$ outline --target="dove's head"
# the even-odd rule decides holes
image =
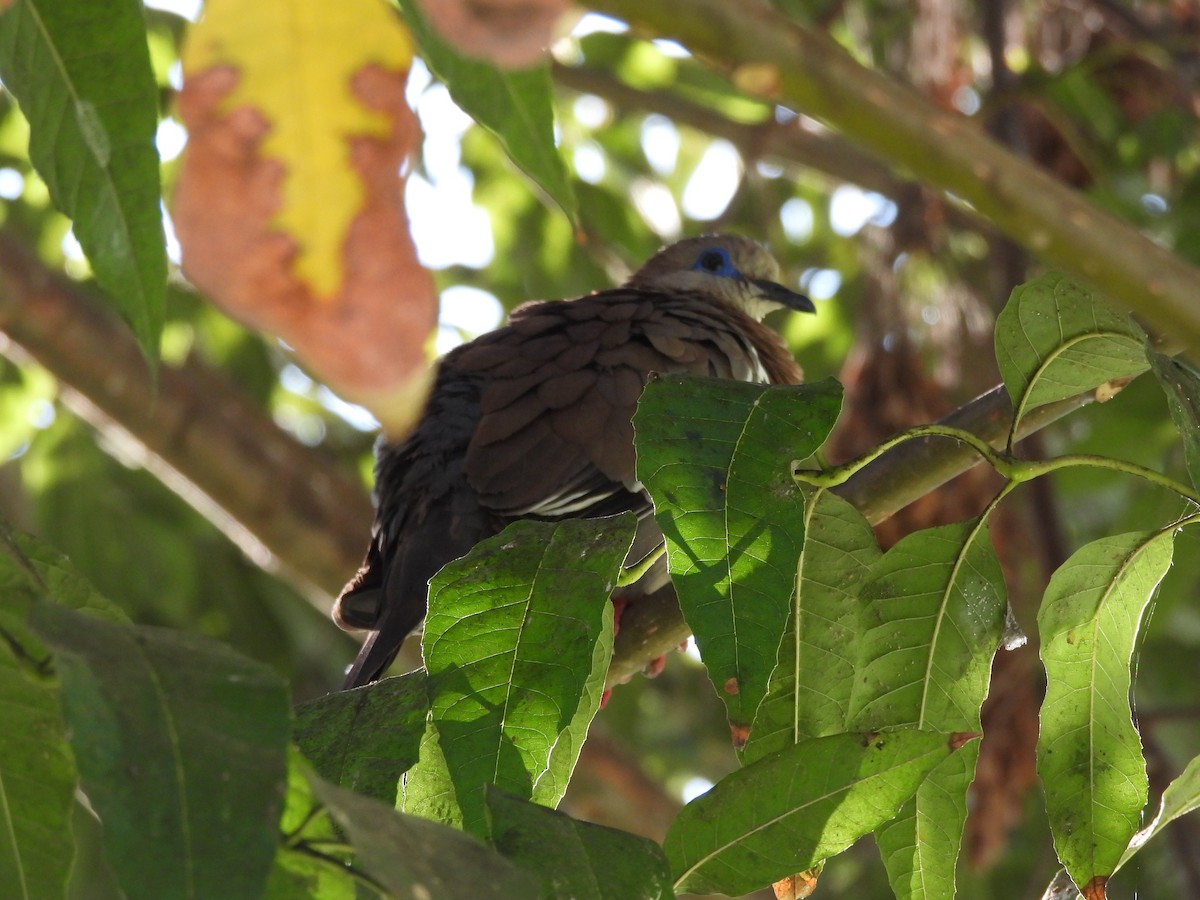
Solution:
[[[717,298],[760,321],[768,312],[782,308],[815,313],[815,307],[810,299],[779,284],[780,269],[773,257],[758,243],[740,236],[725,234],[686,239],[664,248],[641,267],[628,281],[630,286],[659,291],[701,294]]]

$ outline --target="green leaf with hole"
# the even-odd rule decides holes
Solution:
[[[1174,526],[1162,530],[1124,534],[1093,541],[1074,553],[1051,577],[1038,617],[1042,659],[1048,676],[1037,753],[1037,768],[1045,790],[1047,810],[1057,854],[1077,886],[1111,875],[1140,823],[1141,812],[1147,801],[1147,776],[1139,735],[1132,721],[1130,704],[1131,660],[1142,616],[1172,561]]]
[[[669,830],[664,845],[679,891],[741,895],[803,870],[842,851],[895,815],[930,771],[961,746],[962,737],[907,729],[880,734],[844,733],[808,740],[770,755],[730,775],[685,807]]]
[[[1176,357],[1170,357],[1150,350],[1148,356],[1154,373],[1166,394],[1172,419],[1183,440],[1185,464],[1193,485],[1200,489],[1200,372],[1186,360]]]
[[[290,714],[287,686],[272,670],[212,640],[167,629],[125,626],[82,615],[57,604],[46,603],[36,606],[30,620],[52,648],[61,686],[61,703],[83,788],[103,825],[107,858],[126,896],[133,898],[220,896],[228,898],[259,897],[276,852],[277,827],[284,790]]]
[[[814,454],[828,436],[841,405],[841,386],[831,380],[809,385],[770,386],[725,380],[666,375],[651,382],[642,395],[634,420],[638,477],[654,499],[656,519],[667,540],[669,567],[682,609],[711,678],[734,725],[748,727],[767,689],[789,613],[804,534],[804,497],[791,474],[792,462]]]
[[[660,847],[648,839],[626,832],[580,821],[489,787],[487,793],[491,843],[501,854],[527,871],[539,873],[542,880],[541,897],[547,900],[668,900],[673,897],[669,867]]]
[[[447,566],[432,580],[423,643],[432,713],[418,765],[405,777],[404,809],[462,824],[471,834],[486,835],[484,788],[487,783],[552,807],[561,799],[600,698],[612,648],[612,609],[609,598],[622,562],[632,541],[636,518],[628,513],[607,519],[567,520],[557,523],[519,521],[476,547],[465,557]]]
[[[881,556],[870,524],[851,504],[822,488],[806,494],[804,541],[797,572],[797,587],[776,664],[741,759],[746,764],[799,741],[845,731],[854,673],[862,608],[858,593],[869,567]]]
[[[403,12],[419,43],[422,56],[431,70],[446,86],[455,102],[479,124],[496,137],[513,163],[562,210],[572,222],[576,221],[576,201],[566,167],[556,145],[554,133],[553,91],[548,64],[521,70],[500,69],[485,62],[463,56],[438,36],[427,24],[416,0],[399,0]]]
[[[17,99],[30,125],[30,160],[47,185],[55,205],[73,220],[73,228],[99,282],[132,328],[148,360],[156,363],[164,313],[167,266],[162,218],[159,160],[155,144],[158,90],[152,72],[141,5],[123,0],[90,0],[84,4],[54,0],[17,0],[0,15],[0,78]]]
[[[436,724],[428,721],[420,742],[418,760],[403,776],[399,785],[396,806],[399,811],[441,823],[460,830],[465,830],[463,807],[477,801],[469,796],[460,803],[456,784],[442,749]],[[478,834],[482,834],[481,819],[477,815],[473,822]]]
[[[1146,370],[1143,332],[1130,318],[1114,313],[1096,293],[1060,273],[1050,273],[1015,289],[996,321],[995,348],[997,363],[1014,408],[1013,432],[1024,413],[1038,406],[1065,399],[1115,380],[1129,378]]]

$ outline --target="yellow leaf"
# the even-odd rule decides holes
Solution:
[[[183,56],[186,78],[220,65],[233,67],[239,73],[236,87],[222,102],[226,111],[249,105],[263,116],[270,127],[259,151],[284,167],[281,205],[271,224],[297,242],[295,274],[308,284],[314,297],[328,299],[336,293],[344,278],[341,249],[349,224],[363,203],[365,188],[350,162],[350,138],[387,136],[392,126],[387,114],[368,108],[351,89],[352,78],[371,63],[391,71],[406,71],[411,64],[414,44],[395,12],[381,0],[207,0],[204,17],[190,32]]]

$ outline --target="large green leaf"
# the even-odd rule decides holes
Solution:
[[[346,834],[362,867],[392,896],[399,898],[482,898],[486,900],[511,900],[539,897],[537,878],[519,869],[476,839],[444,825],[400,813],[387,805],[325,782],[314,774],[310,776],[314,791]]]
[[[861,606],[858,593],[869,566],[881,556],[870,525],[851,504],[821,488],[807,496],[804,544],[798,566],[797,588],[776,664],[742,757],[745,764],[804,739],[845,731],[859,638]]]
[[[304,755],[322,777],[336,784],[390,804],[395,803],[399,777],[416,762],[428,710],[428,697],[425,673],[419,670],[397,678],[388,678],[358,690],[335,692],[299,707],[296,712],[295,739]]]
[[[766,757],[730,775],[684,808],[669,830],[664,846],[680,891],[741,895],[800,871],[843,850],[896,815],[927,774],[961,744],[950,735],[906,729],[882,734],[844,733],[808,740]]]
[[[72,800],[75,788],[75,768],[65,738],[65,731],[55,694],[45,686],[31,683],[8,647],[0,641],[0,884],[5,885],[5,896],[26,900],[63,895],[75,849],[70,826]]]
[[[996,318],[995,351],[1000,370],[1014,408],[1013,432],[1019,419],[1031,408],[1073,396],[1111,381],[1142,373],[1147,367],[1144,349],[1145,334],[1129,318],[1117,315],[1090,290],[1060,273],[1050,273],[1015,289],[1007,305]]]
[[[432,713],[430,729],[421,748],[421,761],[405,779],[404,808],[453,822],[460,813],[465,830],[485,836],[484,788],[488,783],[552,807],[561,799],[600,698],[612,646],[612,609],[609,599],[620,565],[632,541],[635,521],[631,513],[608,519],[513,523],[499,535],[476,546],[466,557],[446,567],[432,580],[423,643]],[[445,772],[431,760],[434,752],[444,757]],[[446,795],[446,777],[453,791],[453,804]]]
[[[487,794],[492,846],[524,869],[542,874],[542,900],[666,900],[673,897],[669,868],[661,848],[652,841],[626,832],[576,820],[566,815],[489,788]]]
[[[127,897],[259,897],[273,860],[285,777],[285,756],[290,717],[286,685],[271,670],[207,638],[164,629],[113,624],[46,602],[35,607],[30,620],[52,647],[60,680],[63,712],[85,793],[103,823],[108,859]]]
[[[1077,886],[1111,875],[1136,830],[1147,799],[1147,776],[1138,733],[1132,721],[1129,696],[1131,684],[1130,663],[1142,615],[1172,561],[1174,528],[1159,531],[1130,533],[1095,540],[1072,555],[1051,577],[1038,618],[1042,656],[1048,681],[1041,716],[1037,766],[1046,794],[1047,810],[1057,854]]]
[[[159,336],[162,327],[167,267],[160,204],[159,161],[154,141],[157,127],[157,89],[151,68],[141,4],[130,0],[90,0],[81,3],[58,0],[16,0],[0,17],[0,78],[18,100],[30,124],[30,160],[46,183],[57,207],[74,220],[74,232],[91,263],[97,279],[131,325],[148,359],[157,361]]]
[[[791,476],[792,461],[810,456],[825,441],[841,405],[841,386],[831,380],[811,385],[769,386],[725,380],[667,376],[652,381],[643,393],[634,418],[638,476],[654,500],[656,518],[666,538],[670,570],[684,616],[694,634],[702,658],[735,726],[748,727],[766,690],[787,621],[804,533],[803,495]]]
[[[22,900],[63,895],[75,846],[71,831],[72,802],[77,776],[56,694],[45,665],[48,651],[44,644],[30,633],[25,621],[29,610],[39,599],[55,593],[36,557],[45,548],[25,536],[9,532],[0,525],[0,882],[13,897]],[[83,604],[88,599],[67,589],[63,599]]]
[[[415,0],[398,0],[403,12],[418,41],[422,55],[431,70],[446,86],[455,102],[479,124],[495,135],[512,161],[574,221],[576,217],[576,201],[566,167],[557,149],[554,136],[553,92],[548,65],[543,64],[524,70],[501,70],[485,62],[464,57],[439,37],[426,23]]]
[[[37,602],[49,599],[113,622],[125,622],[124,614],[95,590],[60,553],[32,536],[8,530],[0,523],[0,885],[10,886],[16,897],[61,896],[74,848],[71,823],[72,801],[78,779],[60,707],[57,686],[50,677],[50,648],[27,624],[28,615]]]
[[[1004,579],[983,521],[976,519],[908,534],[872,566],[860,593],[864,614],[849,721],[853,728],[908,726],[947,732],[979,732],[981,707],[987,694],[991,661],[1001,640],[1007,606]],[[973,776],[978,750],[974,747],[945,761],[932,771],[896,818],[876,833],[893,890],[899,898],[953,897],[956,863],[966,816],[966,792]]]
[[[1200,372],[1185,360],[1149,351],[1148,356],[1153,370],[1166,394],[1171,415],[1183,441],[1186,466],[1193,485],[1200,489]]]
[[[861,729],[906,726],[968,732],[979,728],[979,707],[986,695],[991,660],[999,644],[1005,619],[1006,597],[1003,576],[986,530],[978,518],[969,521],[918,531],[903,538],[871,567],[861,591],[865,611],[864,632],[859,642],[855,681],[849,709],[849,727]]]

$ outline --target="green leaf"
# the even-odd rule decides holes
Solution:
[[[17,0],[0,17],[0,79],[17,98],[30,124],[30,160],[46,183],[56,206],[72,219],[74,231],[100,283],[132,327],[146,357],[156,363],[163,316],[167,268],[160,205],[159,159],[155,145],[158,93],[151,67],[141,5],[130,0],[89,0],[85,3],[56,0]]]
[[[981,518],[908,534],[873,565],[859,594],[864,611],[849,719],[850,728],[908,726],[947,732],[980,732],[980,709],[987,694],[991,663],[1003,633],[1007,601],[1003,575]],[[876,834],[893,890],[898,898],[953,897],[956,863],[967,811],[966,796],[979,750],[974,747],[939,764],[897,816]]]
[[[388,678],[358,690],[334,692],[296,709],[295,739],[305,756],[321,776],[331,782],[390,804],[395,803],[400,776],[416,762],[429,705],[425,673],[419,670],[397,678]]]
[[[1200,755],[1190,761],[1183,772],[1167,786],[1162,796],[1159,810],[1153,821],[1134,836],[1117,865],[1118,869],[1139,851],[1141,847],[1173,821],[1181,816],[1200,808]]]
[[[912,796],[925,776],[961,744],[954,736],[910,729],[878,734],[839,734],[805,741],[764,758],[726,777],[707,793],[687,805],[670,828],[664,845],[679,891],[741,895],[805,869],[841,851],[888,820]]]
[[[991,661],[1002,637],[1006,606],[1005,582],[986,529],[979,518],[916,532],[903,538],[872,566],[860,593],[865,608],[864,632],[859,642],[855,681],[849,709],[849,727],[861,729],[905,726],[951,731],[979,730],[979,707],[986,695]]]
[[[979,742],[973,742],[939,763],[921,783],[915,795],[904,804],[896,817],[875,831],[875,838],[887,871],[889,883],[898,900],[931,900],[955,897],[955,871],[967,814],[967,793],[974,776],[979,750]]]
[[[78,778],[60,707],[57,687],[50,677],[49,649],[27,624],[28,612],[40,601],[49,598],[117,620],[124,617],[71,568],[64,556],[33,537],[5,529],[0,523],[0,881],[17,899],[63,896],[76,847],[71,824],[74,796]]]
[[[1115,314],[1096,294],[1060,273],[1050,273],[1015,289],[1007,305],[997,317],[995,333],[995,355],[1014,408],[1013,433],[1021,417],[1030,409],[1087,391],[1114,380],[1135,376],[1147,368],[1144,350],[1145,334],[1128,318]]]
[[[281,849],[278,853],[262,895],[262,900],[314,900],[356,900],[356,887],[348,871],[337,872],[332,863],[317,859],[306,853]]]
[[[857,594],[869,566],[881,556],[870,525],[851,504],[822,488],[807,495],[804,547],[798,565],[798,585],[776,665],[741,759],[745,764],[805,739],[845,731],[859,637],[860,602]]]
[[[85,793],[103,823],[108,859],[127,897],[259,897],[275,852],[290,717],[286,685],[270,669],[206,638],[163,629],[113,624],[49,603],[36,606],[30,621],[54,648],[64,715]]]
[[[1153,370],[1166,394],[1171,415],[1183,441],[1186,466],[1193,485],[1200,488],[1200,372],[1186,361],[1177,357],[1169,357],[1151,350],[1147,353]]]
[[[398,810],[459,829],[465,830],[463,808],[459,801],[457,788],[442,748],[437,727],[433,722],[428,722],[420,743],[418,762],[405,773],[400,784],[396,804]]]
[[[50,545],[31,535],[7,530],[0,522],[0,559],[4,562],[8,589],[3,598],[6,602],[0,609],[0,614],[13,614],[2,622],[9,634],[32,644],[23,648],[25,654],[38,655],[43,646],[34,631],[24,622],[37,600],[51,599],[60,604],[112,622],[126,624],[129,620],[122,610],[97,591],[87,579],[77,572],[68,558]]]
[[[792,461],[812,455],[826,439],[841,406],[841,386],[832,380],[800,386],[770,386],[725,380],[666,375],[650,382],[643,393],[634,420],[638,477],[654,499],[656,519],[667,540],[669,567],[682,609],[705,664],[734,726],[749,726],[766,690],[786,625],[804,533],[803,495],[791,475]]]
[[[279,822],[284,839],[278,850],[263,893],[264,900],[308,900],[315,897],[324,900],[354,900],[356,891],[355,885],[341,858],[328,854],[317,856],[306,851],[311,844],[329,845],[340,840],[329,817],[322,814],[322,804],[317,798],[308,777],[309,766],[297,749],[289,753],[286,794],[283,813]]]
[[[1038,618],[1041,652],[1049,683],[1042,707],[1037,766],[1046,793],[1047,811],[1058,856],[1078,886],[1111,874],[1136,830],[1147,798],[1147,776],[1139,736],[1131,718],[1129,695],[1131,685],[1130,662],[1142,615],[1172,561],[1174,527],[1159,531],[1128,533],[1091,542],[1072,555],[1051,577]]]
[[[580,821],[489,787],[487,791],[487,805],[491,826],[491,842],[498,851],[527,871],[541,873],[543,889],[539,897],[567,900],[632,900],[672,897],[670,872],[661,848],[652,841],[626,832]]]
[[[423,642],[431,704],[431,733],[443,757],[465,830],[486,835],[484,788],[488,783],[552,807],[561,799],[592,717],[596,712],[612,646],[612,608],[608,600],[636,526],[632,513],[606,519],[568,520],[557,523],[520,521],[475,547],[466,557],[445,567],[432,581]],[[420,764],[405,781],[405,809],[423,809],[421,777],[429,770]],[[437,775],[426,798],[439,805],[439,819],[446,816],[445,782]],[[432,749],[422,744],[423,762]]]
[[[14,656],[7,631],[0,625],[0,710],[0,883],[6,896],[21,900],[64,896],[75,847],[70,825],[76,774],[55,692],[48,685],[35,683],[22,671],[28,663]],[[0,602],[7,603],[10,587],[5,556],[0,556]]]
[[[444,898],[473,897],[505,900],[539,897],[537,878],[517,868],[475,838],[443,825],[397,812],[388,805],[327,783],[314,774],[310,776],[314,791],[346,834],[362,866],[384,889],[397,898]]]
[[[576,202],[566,167],[556,147],[554,135],[553,91],[548,64],[521,70],[503,70],[481,61],[462,56],[429,27],[414,0],[399,0],[400,7],[420,46],[422,55],[430,69],[446,86],[455,102],[479,124],[496,137],[513,163],[520,169],[564,211],[573,224],[576,219]]]

